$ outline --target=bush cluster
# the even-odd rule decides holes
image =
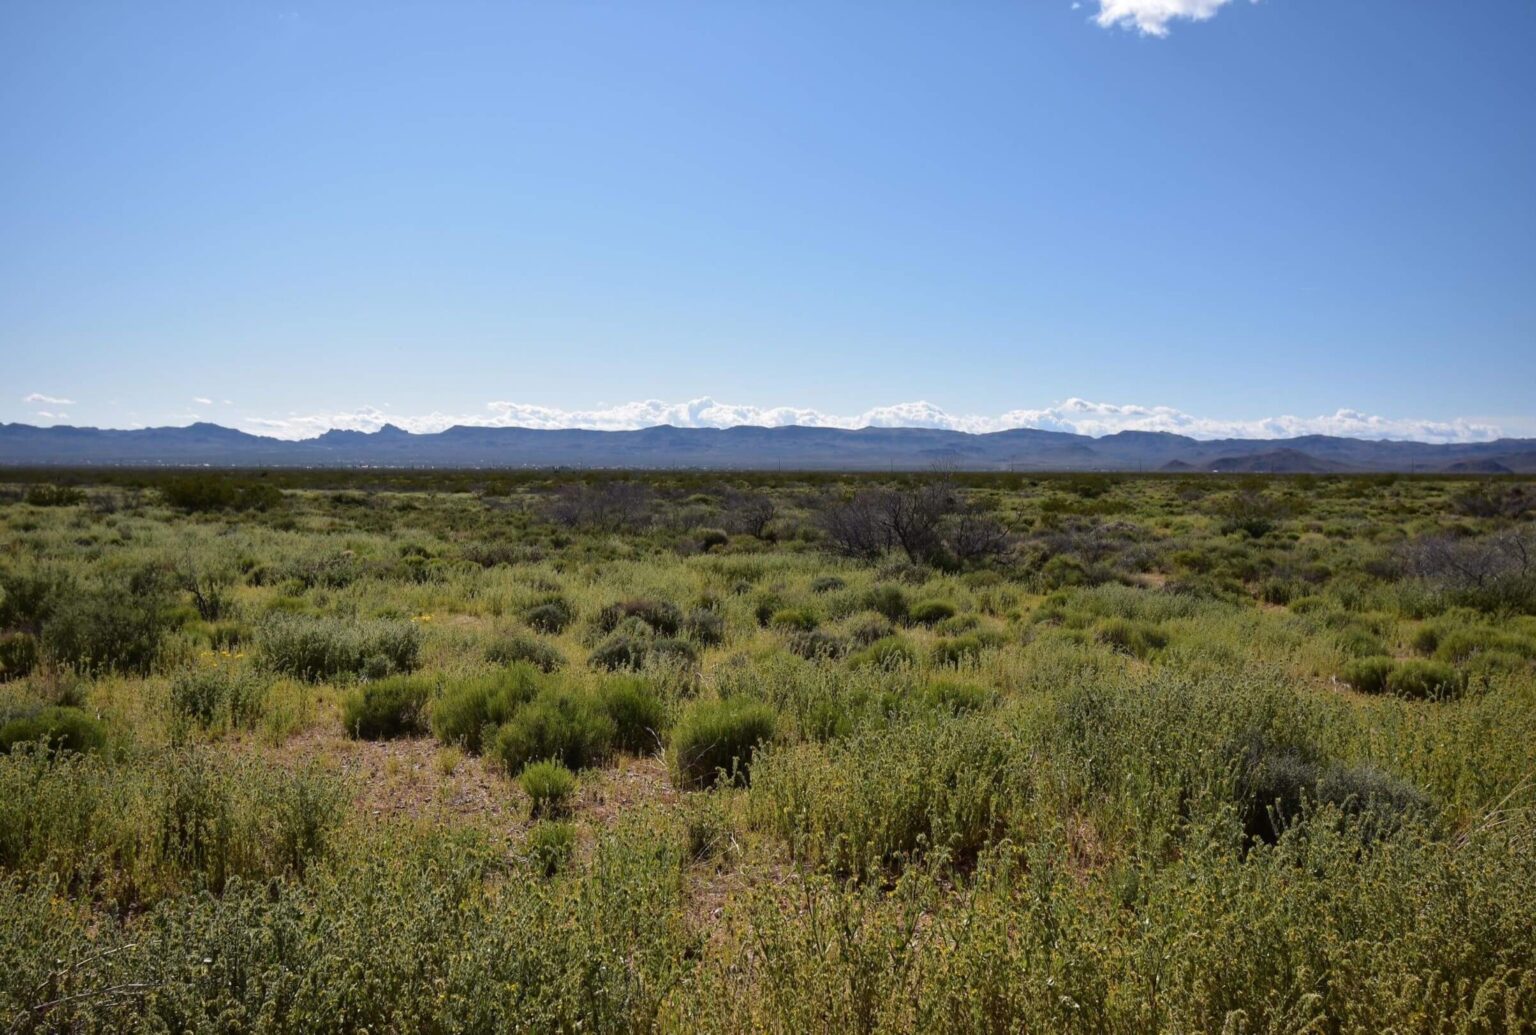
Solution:
[[[684,711],[672,732],[671,763],[674,780],[681,786],[698,788],[711,785],[719,779],[745,781],[749,776],[757,746],[772,740],[776,727],[776,714],[768,704],[740,697],[701,699],[694,702]]]
[[[7,753],[20,744],[36,744],[49,751],[89,752],[102,750],[106,743],[106,730],[102,723],[77,707],[55,706],[38,709],[28,714],[12,716],[0,723],[0,753]]]
[[[261,662],[272,671],[309,681],[321,681],[345,677],[380,678],[394,674],[411,672],[418,667],[421,642],[421,631],[411,622],[311,617],[274,613],[260,625],[255,638]]]
[[[387,739],[420,733],[427,729],[426,707],[431,691],[431,685],[420,676],[401,675],[368,682],[350,691],[343,702],[343,726],[353,738],[373,740]]]
[[[260,717],[267,689],[265,682],[255,673],[227,666],[217,666],[178,673],[171,683],[171,703],[174,711],[205,726],[249,727]]]

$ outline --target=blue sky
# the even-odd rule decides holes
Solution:
[[[650,422],[1033,424],[1100,432],[1133,425],[1209,434],[1313,431],[1451,438],[1536,432],[1536,5],[1526,0],[1143,0],[916,2],[305,3],[9,0],[0,14],[0,420],[126,427],[203,419],[288,436],[391,420],[421,430],[462,422],[627,426]]]

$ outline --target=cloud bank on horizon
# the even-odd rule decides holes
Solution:
[[[1180,19],[1199,21],[1210,19],[1231,0],[1099,0],[1099,12],[1093,19],[1099,26],[1107,28],[1120,27],[1133,28],[1145,35],[1163,37],[1168,35],[1170,22]]]
[[[1371,439],[1396,439],[1438,443],[1488,441],[1502,436],[1499,427],[1465,418],[1438,420],[1389,418],[1348,409],[1317,417],[1278,416],[1251,420],[1206,419],[1170,407],[1110,404],[1074,398],[1040,409],[1015,409],[997,416],[950,414],[932,403],[920,401],[877,407],[856,415],[836,415],[805,408],[740,406],[704,397],[680,403],[648,400],[584,410],[570,410],[510,401],[491,401],[481,413],[406,415],[371,407],[335,414],[245,418],[236,423],[246,431],[287,439],[309,438],[334,429],[374,432],[388,424],[416,433],[438,432],[454,425],[621,431],[664,425],[688,428],[721,428],[742,425],[773,427],[798,426],[853,429],[865,427],[917,427],[980,433],[1026,428],[1099,436],[1125,431],[1171,432],[1195,438],[1285,438],[1315,434]]]

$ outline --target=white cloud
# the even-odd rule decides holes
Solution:
[[[213,401],[211,398],[201,397],[193,397],[193,402],[202,406],[209,406],[213,405]]]
[[[1116,27],[1134,28],[1143,34],[1159,37],[1167,36],[1169,23],[1175,19],[1204,20],[1211,18],[1231,0],[1099,0],[1099,13],[1094,17],[1097,24],[1105,28]]]
[[[1074,398],[1040,409],[1014,409],[998,416],[950,414],[930,402],[920,401],[877,407],[855,415],[839,415],[795,407],[762,407],[724,403],[705,397],[681,403],[647,400],[586,410],[571,410],[507,401],[490,402],[480,413],[408,415],[370,407],[343,413],[246,419],[239,424],[248,431],[288,439],[308,438],[333,429],[373,432],[388,424],[419,433],[436,432],[455,425],[552,429],[630,430],[667,424],[679,427],[798,426],[846,428],[879,427],[920,427],[980,433],[1027,428],[1100,436],[1128,430],[1173,432],[1195,438],[1283,438],[1319,434],[1374,439],[1403,439],[1430,442],[1488,441],[1501,435],[1498,426],[1464,417],[1441,421],[1391,418],[1346,409],[1314,417],[1281,416],[1247,420],[1201,418],[1170,407],[1100,403]]]
[[[29,404],[66,405],[74,405],[74,400],[58,397],[56,397],[34,392],[23,397],[22,402]]]
[[[64,412],[56,412],[41,410],[35,411],[35,416],[49,420],[60,421],[68,419],[69,415]]]

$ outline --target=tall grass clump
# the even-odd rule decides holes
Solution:
[[[576,777],[569,769],[559,762],[552,759],[528,764],[522,770],[517,780],[530,799],[532,815],[536,818],[558,818],[566,813],[576,786]]]
[[[174,623],[170,596],[162,572],[148,567],[125,579],[109,580],[94,586],[75,586],[60,590],[49,605],[49,613],[42,632],[42,653],[55,662],[88,674],[115,672],[138,675],[148,674],[158,660],[164,639]]]
[[[539,639],[513,633],[497,636],[485,649],[484,656],[488,662],[500,665],[529,664],[546,673],[551,673],[562,669],[566,662],[564,655],[554,646]]]
[[[1028,768],[1021,763],[1022,748],[995,722],[984,716],[958,719],[919,717],[895,725],[867,727],[840,741],[775,748],[761,754],[754,765],[750,808],[756,823],[779,836],[797,859],[837,875],[863,879],[897,871],[915,859],[939,860],[946,864],[969,864],[985,846],[1004,834],[1010,815],[1020,813],[1032,794]]]
[[[365,683],[349,692],[343,702],[343,725],[349,735],[357,739],[377,740],[394,738],[425,732],[427,725],[425,711],[431,688],[427,680],[414,676],[396,676]]]
[[[769,704],[734,695],[724,699],[698,699],[688,706],[672,731],[671,766],[674,780],[680,787],[705,788],[720,779],[745,781],[749,776],[758,746],[772,740],[776,729],[776,714]]]
[[[0,632],[0,682],[21,678],[31,673],[36,666],[39,658],[38,640],[31,633],[24,631]]]
[[[0,753],[10,752],[19,745],[33,745],[43,750],[81,753],[99,751],[107,744],[106,728],[102,722],[78,708],[69,706],[49,706],[6,716],[0,713]]]
[[[488,733],[504,723],[521,707],[534,699],[547,682],[540,672],[527,663],[516,663],[502,670],[451,682],[431,705],[431,728],[441,743],[457,745],[477,755],[482,749]]]
[[[649,681],[635,676],[615,676],[604,680],[598,687],[597,696],[603,711],[614,724],[614,748],[638,755],[647,755],[659,749],[667,726],[667,711],[666,704]]]
[[[509,775],[518,775],[528,763],[553,759],[573,770],[600,764],[610,756],[615,735],[615,724],[592,695],[559,688],[550,688],[520,708],[499,728],[491,750]]]
[[[267,691],[267,683],[255,673],[230,666],[221,665],[178,673],[172,680],[170,700],[174,711],[206,727],[251,727],[260,719]]]
[[[346,677],[378,678],[412,671],[418,667],[422,637],[418,628],[411,622],[312,617],[287,614],[272,614],[257,629],[256,643],[261,663],[271,671],[313,682]]]

